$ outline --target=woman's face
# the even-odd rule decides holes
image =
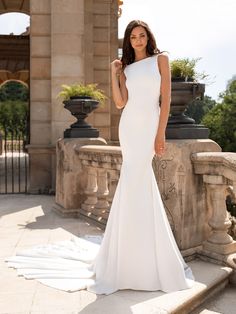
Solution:
[[[133,49],[140,52],[141,51],[145,49],[146,51],[147,41],[148,43],[148,38],[147,33],[144,27],[140,26],[136,26],[132,31],[130,37],[130,42]]]

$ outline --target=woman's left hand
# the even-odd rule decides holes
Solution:
[[[164,155],[165,149],[165,134],[163,135],[157,134],[155,140],[154,149],[155,147],[155,153],[158,157],[162,157],[163,153]]]

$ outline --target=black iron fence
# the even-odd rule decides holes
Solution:
[[[26,144],[29,142],[28,121],[28,114],[25,114],[22,120],[22,114],[18,122],[16,117],[13,124],[13,120],[3,120],[2,118],[0,129],[0,194],[23,193],[27,192],[29,172],[29,161],[28,154],[25,148]]]

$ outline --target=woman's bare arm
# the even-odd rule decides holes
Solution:
[[[159,68],[161,75],[161,83],[160,92],[161,96],[160,113],[158,129],[158,134],[165,134],[165,131],[167,124],[169,116],[170,109],[171,95],[171,78],[169,60],[168,56],[164,54],[163,54],[158,57],[158,60]]]
[[[158,64],[161,76],[161,84],[160,91],[161,97],[160,112],[158,128],[155,141],[155,151],[158,156],[162,156],[164,152],[165,148],[165,132],[169,116],[170,109],[171,95],[171,75],[170,70],[169,59],[167,55],[163,54],[158,56]]]
[[[111,63],[111,71],[112,89],[112,93],[114,102],[117,108],[119,109],[123,108],[126,104],[128,99],[128,92],[125,84],[126,80],[125,74],[124,73],[121,68],[122,68],[122,64],[120,60],[116,60]]]

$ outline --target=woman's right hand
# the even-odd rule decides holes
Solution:
[[[112,74],[119,76],[121,74],[122,70],[122,62],[118,59],[114,60],[111,64],[111,68]]]

